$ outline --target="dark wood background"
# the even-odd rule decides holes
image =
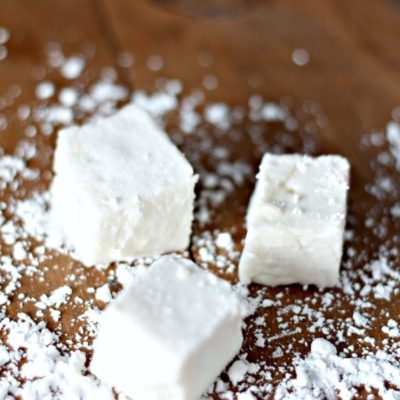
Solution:
[[[75,51],[85,43],[94,43],[97,49],[96,60],[99,65],[115,64],[117,54],[123,51],[133,52],[136,61],[132,68],[121,73],[121,79],[135,88],[151,88],[156,75],[146,67],[145,61],[150,54],[159,54],[165,59],[162,76],[179,77],[188,89],[199,87],[205,73],[212,73],[219,77],[219,87],[208,96],[236,103],[246,102],[250,94],[259,93],[271,99],[289,95],[300,101],[312,99],[321,103],[331,123],[326,136],[332,138],[345,154],[352,151],[351,143],[360,133],[381,127],[387,120],[392,108],[400,103],[400,52],[398,44],[400,36],[400,3],[396,0],[310,1],[250,1],[250,6],[227,18],[189,17],[171,9],[158,6],[156,2],[140,0],[132,1],[93,1],[61,0],[54,4],[46,0],[26,1],[1,0],[0,25],[12,28],[9,60],[0,64],[0,89],[3,93],[10,84],[32,85],[32,69],[43,60],[43,45],[50,41],[60,42],[66,50]],[[304,68],[297,67],[290,58],[294,48],[306,48],[310,54],[310,63]],[[208,51],[214,55],[214,64],[206,69],[200,67],[197,58],[199,51]],[[248,83],[248,78],[255,73],[258,77],[259,85],[256,89]],[[338,137],[346,138],[346,145],[340,144]]]

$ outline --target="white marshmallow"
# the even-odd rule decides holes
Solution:
[[[75,126],[61,130],[58,134],[54,163],[55,177],[51,186],[52,200],[52,214],[56,223],[62,227],[68,243],[75,248],[77,258],[87,265],[110,262],[136,256],[144,256],[185,249],[188,245],[193,215],[194,187],[198,177],[193,175],[192,167],[163,131],[157,126],[146,112],[136,106],[129,105],[110,117],[79,127]]]
[[[256,187],[251,199],[247,215],[247,234],[243,251],[239,266],[239,274],[241,282],[246,284],[253,282],[271,286],[296,283],[305,284],[315,284],[322,287],[337,285],[342,251],[344,228],[346,217],[346,200],[349,181],[349,162],[341,156],[322,156],[314,158],[302,155],[280,155],[264,154],[257,180]]]
[[[240,349],[242,342],[241,324],[244,313],[244,308],[228,282],[221,280],[211,273],[201,269],[190,261],[171,256],[164,256],[143,272],[138,275],[133,282],[102,314],[98,336],[94,344],[94,352],[90,369],[100,379],[134,399],[147,400],[197,400]]]

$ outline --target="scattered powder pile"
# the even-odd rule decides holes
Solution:
[[[400,292],[398,285],[400,281],[400,271],[396,267],[394,263],[390,262],[388,258],[382,255],[379,259],[367,263],[362,270],[343,270],[342,277],[342,283],[343,291],[355,300],[358,296],[364,298],[367,296],[371,296],[376,299],[382,299],[389,301]],[[364,285],[354,285],[354,280],[361,280]],[[393,250],[392,253],[396,254],[397,250]]]
[[[344,358],[337,355],[335,346],[324,339],[315,339],[311,345],[311,353],[307,358],[296,362],[296,378],[279,385],[275,394],[275,399],[301,400],[322,399],[334,400],[338,397],[343,400],[351,400],[358,395],[357,387],[362,387],[374,398],[372,390],[385,400],[398,398],[399,392],[400,372],[397,359],[387,354],[379,351],[374,355],[369,355],[364,358]]]
[[[218,79],[215,75],[211,74],[208,74],[204,76],[202,83],[203,87],[207,90],[211,91],[217,89],[218,85]]]
[[[162,69],[164,65],[164,61],[162,57],[160,55],[154,54],[149,57],[147,61],[147,65],[150,71],[158,71]]]
[[[6,45],[10,38],[10,33],[8,29],[0,26],[0,61],[5,60],[8,54],[8,50],[6,46]]]
[[[61,74],[66,78],[70,80],[78,78],[81,74],[86,65],[84,58],[78,55],[79,56],[72,56],[64,60],[64,61],[61,68]]]
[[[165,114],[173,110],[177,107],[177,101],[176,96],[180,93],[181,89],[177,80],[177,87],[175,88],[168,86],[165,89],[165,91],[161,91],[148,96],[145,92],[139,91],[135,92],[132,98],[133,103],[148,111],[152,116],[158,119],[162,118]]]
[[[229,108],[226,104],[222,103],[214,103],[216,104],[211,104],[206,107],[204,115],[205,120],[211,124],[216,126],[221,129],[225,130],[231,128],[231,113]]]
[[[11,191],[17,189],[19,184],[15,179],[19,174],[23,179],[33,180],[37,179],[38,175],[38,171],[27,168],[24,160],[19,157],[5,155],[0,158],[0,189],[4,190],[6,187],[10,187]]]
[[[255,157],[259,159],[266,150],[277,153],[299,151],[315,154],[319,151],[318,129],[328,123],[319,105],[312,102],[304,103],[298,111],[287,98],[276,104],[254,94],[246,106],[233,106],[221,102],[207,103],[202,89],[185,95],[180,81],[160,79],[156,83],[157,90],[151,94],[139,91],[132,96],[118,83],[114,69],[105,68],[96,81],[90,81],[88,72],[93,51],[65,56],[57,43],[48,45],[48,65],[53,70],[49,75],[43,74],[36,88],[37,106],[23,104],[18,107],[17,118],[26,127],[13,154],[0,153],[0,307],[2,339],[0,346],[0,398],[8,395],[29,398],[82,398],[113,399],[113,393],[86,372],[85,365],[90,356],[100,310],[121,288],[134,280],[155,259],[145,258],[109,266],[100,264],[89,270],[67,258],[68,251],[55,231],[49,230],[47,214],[50,199],[46,189],[51,178],[51,137],[59,127],[108,115],[130,100],[146,109],[162,124],[166,124],[173,139],[187,155],[200,177],[193,237],[191,250],[198,264],[235,283],[244,230],[241,224],[231,225],[229,221],[243,220],[255,173]],[[239,355],[228,369],[215,383],[206,398],[253,400],[258,398],[329,399],[339,395],[344,399],[355,396],[355,387],[364,385],[372,399],[377,392],[383,398],[394,399],[399,394],[400,332],[398,310],[393,306],[399,294],[398,238],[388,235],[390,226],[400,228],[400,185],[389,169],[395,164],[400,169],[400,112],[395,112],[385,131],[363,136],[360,150],[377,151],[371,163],[372,179],[361,189],[370,195],[371,205],[363,215],[351,206],[340,287],[331,290],[291,287],[274,289],[253,286],[247,294],[254,313],[246,319],[245,343]],[[153,55],[148,61],[150,70],[162,70],[165,60]],[[203,84],[208,91],[218,86],[218,78],[210,76]],[[21,92],[14,86],[7,97],[7,104],[11,105]],[[134,62],[133,56],[125,55],[119,60],[124,69]],[[0,27],[0,55],[9,34]],[[207,66],[214,60],[210,54],[201,54],[198,61]],[[293,61],[304,66],[305,54],[298,53]],[[59,88],[53,74],[60,74],[66,84]],[[9,125],[0,113],[0,131]],[[375,243],[374,252],[366,252],[365,247]],[[314,338],[323,335],[328,341]],[[305,358],[311,344],[311,353]]]
[[[199,105],[203,103],[204,99],[204,94],[200,91],[195,91],[190,95],[184,98],[181,103],[180,112],[180,127],[184,133],[193,133],[200,123],[202,119],[196,109]]]
[[[400,123],[393,121],[392,121],[387,124],[386,132],[386,136],[388,141],[390,145],[390,151],[395,160],[397,169],[400,170]]]
[[[7,343],[0,343],[0,365],[2,369],[2,377],[0,381],[0,397],[5,399],[8,395],[30,399],[52,398],[57,399],[113,399],[112,391],[92,378],[84,376],[86,357],[85,353],[78,350],[64,356],[57,346],[58,335],[48,330],[44,322],[35,324],[29,316],[21,313],[16,321],[12,321],[8,318],[4,318],[0,324],[0,329],[7,332]],[[19,376],[25,380],[22,384],[15,376]]]
[[[304,66],[308,64],[310,59],[310,57],[309,53],[306,49],[302,48],[297,48],[293,50],[292,55],[292,59],[293,63],[299,66]]]

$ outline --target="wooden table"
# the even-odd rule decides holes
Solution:
[[[197,10],[190,2],[173,2],[134,0],[85,0],[33,1],[0,0],[0,25],[10,29],[9,55],[0,65],[0,98],[20,86],[21,93],[12,104],[0,110],[9,119],[8,127],[0,133],[0,145],[10,154],[23,135],[23,124],[14,117],[20,105],[37,103],[34,91],[41,65],[45,63],[45,46],[51,42],[59,42],[67,55],[95,46],[95,53],[90,65],[93,73],[108,65],[116,67],[119,81],[131,90],[137,89],[152,91],[157,77],[179,78],[184,86],[184,94],[203,87],[204,76],[217,76],[218,84],[214,90],[205,90],[207,102],[222,101],[232,105],[245,105],[251,95],[258,94],[269,100],[278,102],[290,98],[293,110],[300,115],[312,105],[325,118],[315,135],[318,153],[339,153],[349,158],[352,165],[352,186],[350,198],[351,227],[356,233],[351,245],[365,254],[353,267],[361,269],[364,262],[373,258],[379,246],[389,241],[397,247],[399,223],[390,217],[390,208],[399,198],[396,192],[378,201],[366,193],[365,187],[375,176],[370,164],[376,157],[376,148],[360,148],[361,135],[384,130],[394,108],[400,105],[400,2],[396,0],[367,0],[251,1],[243,8],[241,2],[235,2],[229,13],[212,17],[215,8]],[[54,261],[59,267],[46,272],[45,282],[39,283],[26,277],[20,290],[35,297],[63,284],[66,274],[75,270],[85,274],[85,284],[74,287],[74,294],[89,299],[84,287],[102,285],[107,279],[107,272],[84,270],[65,256],[55,255]],[[243,217],[252,186],[251,181],[231,199],[234,207],[222,208],[208,229],[233,229],[238,248],[244,235]],[[398,321],[399,299],[395,298],[391,303],[376,302],[375,320],[370,332],[377,340],[377,348],[384,337],[381,330],[382,309]],[[78,328],[75,320],[83,308],[66,306],[60,325],[48,320],[49,326],[54,329],[62,327],[65,340],[71,338]],[[245,344],[250,360],[263,359],[278,366],[287,366],[289,357],[274,360],[268,348],[255,350],[250,338]],[[245,158],[256,168],[261,155],[252,150],[250,141],[243,139],[239,147],[228,141],[221,143]],[[267,294],[269,298],[281,292],[290,300],[304,298],[316,289],[304,290],[294,286],[286,289],[270,289]],[[364,224],[367,214],[378,222],[385,218],[386,234],[378,238]],[[302,67],[292,61],[293,49],[307,49],[310,61]],[[151,71],[146,63],[151,55],[160,55],[165,63],[160,71]],[[117,62],[122,53],[128,53],[134,56],[133,66],[123,67]],[[28,196],[32,190],[47,188],[49,180],[43,179],[33,188],[25,188],[17,196]],[[400,180],[392,163],[385,172],[398,187]],[[343,304],[343,311],[332,312],[334,318],[352,315],[352,306]],[[51,156],[34,161],[42,170],[51,168]],[[272,311],[267,331],[270,335],[277,332]],[[190,138],[186,137],[180,145],[190,158]],[[21,306],[16,299],[8,309],[14,317]],[[42,145],[54,146],[54,138],[39,139]],[[305,355],[309,347],[301,344],[294,348]],[[191,251],[195,260],[199,260],[198,249],[194,244]],[[352,336],[348,341],[358,348],[358,339]],[[302,332],[301,336],[310,340],[316,335]],[[280,347],[294,342],[282,338]],[[196,225],[195,234],[201,234],[203,229]],[[62,84],[61,79],[54,77],[55,85]],[[300,150],[296,144],[287,151]],[[2,251],[6,253],[11,251],[3,244]],[[282,127],[272,127],[271,136],[276,131]],[[277,373],[276,383],[283,374]],[[5,200],[10,193],[2,193]],[[33,306],[25,310],[33,313]]]

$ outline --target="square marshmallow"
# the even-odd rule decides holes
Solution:
[[[110,117],[101,119],[81,127],[75,126],[61,130],[58,134],[54,163],[55,176],[51,188],[53,221],[62,228],[68,243],[74,247],[77,258],[86,264],[105,263],[135,256],[143,256],[184,249],[188,246],[193,215],[194,187],[197,179],[190,164],[162,130],[156,125],[147,113],[136,106],[129,105]]]
[[[143,272],[138,275],[133,282],[103,313],[100,320],[99,332],[94,344],[94,351],[90,369],[100,379],[134,399],[147,400],[197,400],[238,352],[242,343],[241,325],[244,311],[241,303],[228,282],[221,280],[211,273],[201,269],[190,261],[171,256],[164,256]]]
[[[315,284],[322,287],[336,285],[338,281],[346,216],[346,201],[349,182],[349,162],[341,156],[322,156],[314,158],[302,155],[279,155],[265,154],[262,160],[255,190],[252,196],[247,214],[247,234],[243,251],[239,266],[239,276],[242,283],[255,282],[271,286],[296,283],[305,284]]]

